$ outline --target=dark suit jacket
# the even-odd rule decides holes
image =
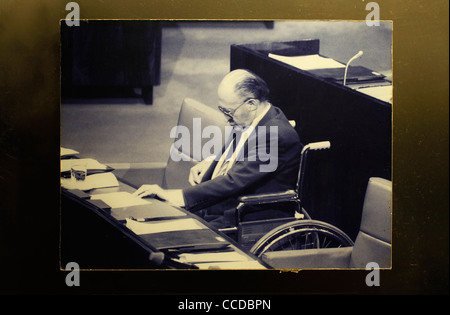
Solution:
[[[236,161],[226,175],[210,179],[218,161],[213,162],[203,178],[202,182],[197,185],[183,189],[186,210],[193,212],[207,208],[209,214],[223,215],[226,210],[233,209],[233,214],[238,203],[237,198],[243,195],[265,193],[281,192],[290,189],[294,189],[297,181],[300,157],[302,146],[298,134],[280,109],[272,105],[269,110],[256,127],[266,126],[265,140],[255,132],[256,141],[247,141],[244,147],[244,158]],[[254,155],[262,145],[266,145],[268,154],[271,138],[275,136],[270,131],[270,126],[278,126],[278,151],[272,153],[271,159],[278,158],[277,168],[270,172],[261,172],[260,166],[269,164],[269,161],[262,161],[257,153],[256,159]],[[251,220],[288,216],[293,214],[293,210],[286,211],[278,209],[268,211],[256,212],[251,216]]]

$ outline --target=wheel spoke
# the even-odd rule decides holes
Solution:
[[[329,242],[327,245],[327,237],[325,236],[322,243],[323,244],[321,248],[328,248]]]
[[[327,248],[348,246],[352,246],[353,244],[352,240],[341,231],[335,227],[324,222],[309,220],[301,220],[286,224],[270,232],[254,245],[251,251],[258,256],[260,256],[266,252],[271,251],[322,248]]]

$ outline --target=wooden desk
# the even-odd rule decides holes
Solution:
[[[155,199],[148,199],[150,204],[108,209],[107,205],[101,202],[93,201],[91,197],[100,194],[118,192],[134,192],[135,188],[119,180],[119,186],[92,190],[85,192],[78,190],[71,190],[62,188],[61,209],[61,266],[65,266],[69,261],[77,262],[81,269],[183,269],[187,268],[214,269],[263,269],[267,267],[251,254],[239,248],[235,242],[212,227],[205,221],[193,214],[180,208],[175,208],[162,201]],[[156,211],[160,211],[159,215],[145,223],[166,223],[171,224],[177,220],[192,219],[204,228],[200,232],[208,232],[201,242],[196,237],[197,230],[173,232],[172,237],[179,233],[184,235],[186,241],[196,247],[166,248],[159,248],[155,242],[162,240],[167,243],[167,232],[139,235],[133,232],[126,224],[126,218],[130,216],[143,219],[152,217]],[[232,257],[228,263],[220,262],[227,257]],[[165,213],[161,214],[161,208],[165,208]],[[199,262],[206,259],[210,261]]]
[[[331,151],[310,152],[303,197],[305,207],[314,219],[325,221],[341,228],[354,239],[359,229],[362,207],[369,177],[380,177],[391,180],[391,104],[359,92],[351,86],[344,86],[339,82],[332,81],[311,72],[302,70],[269,57],[269,53],[287,56],[299,56],[319,54],[320,43],[318,39],[289,42],[271,42],[243,45],[231,45],[230,69],[244,68],[253,71],[266,81],[271,91],[271,102],[283,110],[289,120],[296,120],[296,129],[304,144],[319,141],[331,141]]]

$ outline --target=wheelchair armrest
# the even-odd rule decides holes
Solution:
[[[293,190],[286,190],[288,191],[274,193],[262,194],[258,194],[242,196],[237,200],[242,204],[247,205],[254,205],[272,203],[281,202],[292,201],[296,200],[297,196],[296,192]]]
[[[239,203],[235,210],[236,224],[237,225],[242,221],[242,217],[246,211],[246,206],[254,205],[275,204],[273,203],[283,202],[298,201],[297,197],[297,193],[293,190],[288,190],[286,191],[273,193],[248,195],[242,196],[238,198]]]

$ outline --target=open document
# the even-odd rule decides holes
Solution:
[[[123,191],[119,192],[116,192],[99,194],[95,194],[91,196],[90,200],[101,200],[112,208],[130,207],[133,206],[150,204],[151,202],[148,200],[135,196],[130,193]]]
[[[192,218],[180,219],[159,221],[155,222],[141,222],[128,218],[126,220],[126,226],[136,234],[139,235],[156,233],[169,232],[180,231],[193,230],[206,229],[206,227],[196,220]]]

